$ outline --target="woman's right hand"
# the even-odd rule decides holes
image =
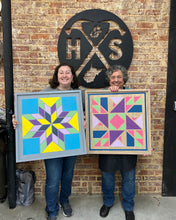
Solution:
[[[12,115],[12,120],[13,128],[16,129],[17,124],[18,126],[18,122],[15,118],[15,115]]]

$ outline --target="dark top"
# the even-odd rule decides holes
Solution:
[[[128,171],[134,169],[136,167],[137,159],[137,155],[110,155],[106,155],[102,154],[104,155],[99,155],[99,167],[102,171],[107,172],[115,172],[117,170]]]
[[[136,166],[137,159],[137,155],[99,155],[99,167],[102,171],[107,172],[113,172],[117,170],[128,171],[134,169]]]

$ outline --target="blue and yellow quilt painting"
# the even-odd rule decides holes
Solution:
[[[22,99],[22,126],[23,148],[23,155],[35,154],[53,152],[62,151],[80,148],[79,131],[78,114],[77,110],[76,97],[53,97],[49,98]]]

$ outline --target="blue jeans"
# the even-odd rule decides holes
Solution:
[[[73,176],[74,167],[76,160],[76,155],[71,157],[57,158],[45,160],[46,176],[45,194],[46,202],[46,211],[48,214],[48,216],[57,216],[59,209],[58,200],[58,196],[59,198],[60,204],[64,204],[69,203],[69,199],[68,199],[71,193],[71,188]],[[59,194],[59,185],[61,181],[60,197]]]
[[[121,170],[120,170],[122,178],[121,188],[122,198],[122,204],[125,210],[128,211],[132,211],[134,207],[135,188],[135,169],[132,169],[132,170],[125,172]],[[102,170],[102,188],[104,204],[105,205],[109,207],[113,206],[115,198],[114,194],[115,186],[115,172],[110,173],[104,172]]]

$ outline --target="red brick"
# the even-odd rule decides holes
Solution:
[[[69,0],[61,1],[55,1],[33,0],[29,1],[23,0],[12,0],[12,25],[13,59],[14,87],[14,92],[22,92],[39,91],[48,85],[48,80],[52,75],[55,67],[58,63],[57,44],[57,40],[64,25],[71,17],[87,8],[99,8],[107,10],[115,14],[121,18],[129,28],[134,42],[134,50],[133,59],[129,69],[129,80],[127,84],[130,88],[139,89],[150,89],[151,95],[151,130],[152,138],[151,143],[154,150],[151,156],[145,157],[139,155],[138,160],[136,177],[137,189],[137,193],[156,193],[161,194],[162,178],[163,149],[165,106],[167,75],[168,36],[170,1],[162,0],[148,1],[150,0],[137,0],[133,1],[115,0],[90,0],[85,2],[85,0],[79,0],[73,1]],[[78,156],[74,174],[73,185],[73,194],[101,193],[101,173],[98,167],[98,155],[86,155],[82,156]],[[45,187],[45,169],[43,161],[19,163],[16,166],[23,169],[31,169],[36,172],[37,180],[35,187],[36,195],[44,195]],[[2,63],[0,70],[0,96],[1,102],[0,107],[5,107],[4,86],[4,72]],[[120,192],[121,177],[117,171],[116,180],[116,192]],[[3,38],[1,31],[0,39],[2,42]],[[80,29],[79,24],[75,28]]]

